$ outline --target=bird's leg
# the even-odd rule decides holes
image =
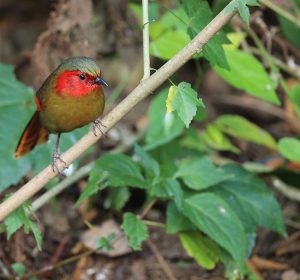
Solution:
[[[60,157],[59,150],[59,144],[61,133],[58,133],[57,139],[56,141],[55,148],[53,153],[52,162],[52,169],[54,173],[61,174],[61,172],[58,167],[57,164],[58,161],[64,164],[65,167],[64,168],[67,166],[66,162]]]
[[[97,118],[94,122],[92,128],[92,130],[95,136],[97,136],[97,130],[104,136],[106,136],[106,134],[103,130],[103,128],[108,128],[101,122],[100,118]]]

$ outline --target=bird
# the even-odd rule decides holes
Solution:
[[[96,137],[99,130],[102,134],[102,128],[105,127],[101,122],[100,117],[103,113],[105,105],[105,99],[103,86],[108,86],[107,82],[101,77],[101,72],[95,60],[91,58],[82,56],[68,58],[63,61],[48,77],[36,93],[34,99],[36,106],[36,110],[32,117],[26,126],[22,134],[15,151],[15,157],[18,158],[32,151],[35,146],[47,142],[49,134],[56,134],[57,138],[52,157],[52,169],[54,173],[60,173],[57,163],[59,161],[66,165],[66,163],[60,158],[59,147],[60,137],[62,133],[69,132],[93,122],[92,129]]]

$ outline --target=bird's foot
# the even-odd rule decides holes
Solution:
[[[51,164],[53,172],[60,175],[63,175],[62,171],[67,167],[67,163],[61,158],[59,153],[58,151],[54,151],[52,159],[52,164]],[[58,166],[58,162],[62,163],[64,166],[61,172],[61,170],[60,170]]]
[[[95,136],[97,136],[97,131],[98,131],[104,136],[106,136],[106,134],[103,130],[104,127],[104,129],[107,128],[102,122],[100,119],[101,118],[97,118],[94,122],[92,128],[92,130]]]

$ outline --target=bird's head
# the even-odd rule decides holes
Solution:
[[[64,95],[64,94],[77,97],[82,96],[89,94],[95,90],[101,90],[103,85],[108,86],[105,80],[102,79],[100,69],[94,60],[90,58],[86,57],[74,57],[65,60],[55,71],[56,75],[55,87],[56,93],[60,95]]]

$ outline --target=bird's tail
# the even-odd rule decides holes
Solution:
[[[15,151],[15,157],[18,158],[28,153],[38,144],[40,144],[46,142],[48,138],[48,133],[41,125],[39,117],[39,113],[36,111],[24,130],[19,142]]]

